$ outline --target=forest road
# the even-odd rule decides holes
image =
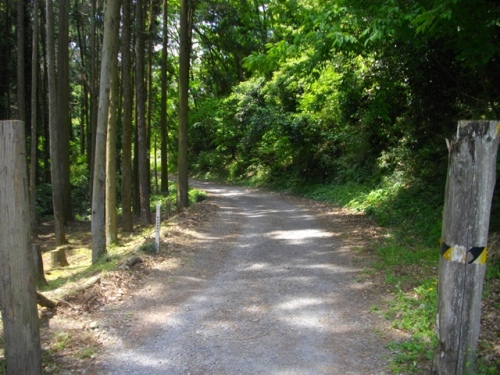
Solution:
[[[384,338],[376,328],[365,283],[359,280],[362,267],[351,259],[354,249],[344,242],[345,237],[331,231],[308,208],[275,194],[205,182],[192,182],[196,187],[205,190],[219,207],[210,228],[197,236],[196,254],[179,270],[155,275],[156,280],[136,293],[132,299],[120,308],[120,313],[133,317],[134,329],[109,347],[101,362],[100,373],[121,375],[186,374],[194,375],[259,374],[279,375],[332,374],[385,374],[387,355]]]

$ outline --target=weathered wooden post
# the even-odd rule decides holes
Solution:
[[[497,151],[499,140],[499,123],[495,121],[459,121],[456,138],[449,145],[449,163],[446,187],[442,229],[441,257],[439,262],[438,305],[437,328],[439,344],[433,363],[433,374],[452,375],[472,374],[480,325],[481,297],[485,272],[490,211],[495,182]]]
[[[160,215],[161,211],[161,204],[157,203],[156,206],[156,225],[155,238],[155,242],[156,252],[159,252],[160,246],[160,237],[161,223],[161,219]]]
[[[39,325],[36,298],[33,257],[30,238],[31,234],[25,147],[24,125],[23,121],[0,121],[0,276],[0,299],[4,331],[6,374],[41,374],[41,355]]]

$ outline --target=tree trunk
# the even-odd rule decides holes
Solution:
[[[59,182],[61,184],[60,188],[63,203],[62,208],[64,223],[73,220],[71,200],[70,171],[70,132],[71,122],[69,106],[70,101],[69,96],[69,24],[68,20],[69,14],[69,7],[68,0],[59,0],[59,7],[58,20],[59,26],[57,60],[57,120],[58,142],[58,162],[60,170],[59,173],[60,177]]]
[[[189,72],[191,44],[191,34],[193,5],[191,0],[181,0],[180,31],[179,71],[179,124],[178,147],[178,193],[177,202],[178,209],[188,207],[188,118]]]
[[[137,28],[135,52],[136,52],[136,95],[137,117],[138,143],[138,160],[140,207],[141,215],[141,222],[146,225],[151,224],[151,218],[149,198],[150,191],[150,186],[148,166],[149,166],[148,159],[146,119],[145,107],[146,101],[145,94],[144,71],[145,64],[144,17],[143,3],[138,1],[136,7],[136,16]]]
[[[437,331],[438,331],[439,346],[434,358],[433,373],[441,375],[452,375],[472,374],[480,326],[481,296],[486,264],[486,248],[488,237],[491,204],[495,183],[495,179],[498,139],[497,121],[460,121],[458,125],[457,136],[449,148],[449,165],[445,196],[442,232],[442,245],[439,267]]]
[[[35,274],[34,278],[36,282],[36,284],[40,286],[44,285],[48,285],[45,277],[43,261],[40,245],[32,245],[32,253],[34,261],[34,270]]]
[[[53,205],[55,228],[56,244],[60,245],[66,243],[64,227],[63,201],[63,197],[61,189],[62,184],[61,180],[60,153],[60,143],[57,121],[57,107],[56,84],[55,61],[54,29],[53,12],[51,0],[46,0],[47,54],[48,83],[49,111],[50,152],[51,168],[51,178]]]
[[[34,268],[30,238],[30,217],[25,149],[25,140],[24,123],[20,121],[0,121],[0,178],[1,184],[0,197],[0,272],[2,279],[0,286],[0,298],[4,331],[6,375],[27,374],[41,374],[41,353],[38,314],[36,306],[36,291],[34,277]]]
[[[123,40],[122,45],[122,60],[123,108],[123,123],[122,146],[122,208],[123,232],[133,232],[132,204],[132,129],[133,107],[133,93],[131,85],[131,55],[130,51],[131,37],[131,23],[130,16],[131,0],[123,0],[123,27],[122,36]]]
[[[98,50],[96,37],[97,31],[96,22],[97,24],[97,0],[91,0],[91,10],[92,18],[90,36],[90,48],[91,50],[90,57],[90,118],[91,122],[89,127],[90,135],[89,139],[90,143],[89,163],[90,179],[90,196],[92,201],[93,193],[93,186],[94,170],[93,170],[95,163],[94,159],[95,155],[97,123],[98,119],[98,106],[99,92],[97,63],[98,59]]]
[[[105,208],[105,216],[106,244],[110,245],[117,242],[117,218],[116,205],[117,171],[116,164],[117,160],[116,153],[116,139],[117,127],[116,120],[118,88],[118,68],[117,64],[111,72],[110,98],[109,101],[109,112],[107,125],[106,160],[106,188],[105,197],[106,201]],[[116,55],[118,48],[118,42],[114,47],[113,54]],[[120,34],[118,29],[113,31],[117,37]],[[119,22],[116,22],[115,27],[119,27]]]
[[[99,259],[106,251],[105,224],[105,165],[107,128],[107,124],[109,113],[109,107],[111,84],[113,69],[117,70],[117,50],[119,15],[119,0],[108,0],[105,5],[104,24],[104,33],[102,53],[98,117],[96,135],[92,203],[92,220],[91,224],[92,238],[92,264],[97,263]]]
[[[153,91],[153,51],[154,47],[153,40],[153,36],[155,32],[155,23],[156,13],[155,15],[156,8],[154,5],[155,0],[149,0],[149,8],[147,14],[148,19],[147,42],[147,53],[146,70],[147,74],[146,79],[147,84],[146,87],[146,104],[147,102],[146,111],[146,146],[147,154],[146,160],[147,164],[146,169],[148,172],[147,180],[149,181],[149,194],[151,191],[151,162],[150,158],[151,150],[152,124]]]
[[[161,172],[160,176],[161,182],[161,192],[168,195],[168,170],[167,149],[168,139],[167,116],[167,75],[168,53],[168,0],[163,0],[163,45],[162,52],[161,75],[161,88],[160,119],[160,128],[161,140],[160,144],[161,152]]]
[[[86,143],[87,134],[86,127],[90,123],[89,118],[88,91],[88,87],[89,83],[87,77],[87,70],[86,58],[87,50],[85,40],[82,36],[84,25],[83,26],[82,14],[79,8],[79,1],[75,0],[75,19],[78,45],[80,52],[80,58],[82,71],[80,77],[80,83],[82,87],[81,99],[80,122],[80,154],[82,155],[89,154],[86,149]]]
[[[25,50],[24,46],[25,36],[24,26],[25,2],[24,0],[17,0],[17,70],[17,93],[18,119],[24,122],[26,121],[26,113],[25,90],[25,75],[24,71],[25,61]]]
[[[12,73],[10,69],[11,53],[12,48],[11,35],[11,5],[9,0],[6,0],[3,10],[4,22],[5,27],[2,39],[2,61],[8,62],[4,64],[0,64],[0,70],[2,78],[2,84],[0,88],[4,90],[0,99],[0,103],[3,107],[2,113],[0,113],[1,118],[11,119],[11,87]]]
[[[29,178],[30,194],[30,207],[31,231],[33,238],[37,237],[36,196],[36,185],[37,159],[38,138],[37,131],[37,107],[38,73],[38,44],[39,22],[39,0],[34,0],[33,5],[33,43],[31,67],[32,71],[31,96],[31,128],[30,151],[30,174]]]

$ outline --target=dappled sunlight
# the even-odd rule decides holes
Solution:
[[[267,269],[269,268],[269,264],[265,263],[255,263],[249,266],[244,267],[244,270],[252,271],[253,270],[262,270]]]
[[[126,374],[147,373],[254,374],[347,374],[352,368],[355,374],[365,373],[366,365],[351,361],[351,351],[366,355],[368,348],[377,347],[379,337],[369,331],[368,311],[359,311],[359,305],[369,288],[368,283],[356,283],[362,268],[352,261],[353,251],[348,246],[344,246],[333,228],[325,229],[310,211],[287,203],[273,196],[268,197],[239,188],[210,189],[219,196],[229,197],[219,207],[222,219],[215,223],[216,231],[199,232],[189,228],[185,232],[196,248],[196,262],[203,260],[196,273],[179,277],[185,272],[194,272],[189,267],[180,267],[174,271],[173,282],[164,282],[163,309],[152,299],[148,301],[157,313],[155,318],[139,317],[137,331],[146,330],[154,338],[139,346],[142,354],[131,366],[122,364],[137,351],[121,351],[111,357],[116,369],[126,369]],[[205,277],[205,270],[211,267],[218,271]],[[227,227],[240,229],[237,233],[227,233]],[[164,295],[178,296],[175,303]],[[226,258],[218,257],[227,248]],[[372,367],[374,358],[369,358]]]
[[[328,232],[316,229],[301,229],[303,230],[298,230],[276,231],[270,232],[266,235],[274,239],[282,240],[286,240],[301,241],[313,238],[324,238],[333,237],[334,235]]]
[[[283,303],[279,304],[277,304],[276,308],[283,310],[293,310],[306,308],[306,307],[322,305],[324,303],[321,299],[317,298],[296,298],[298,299],[293,299]]]

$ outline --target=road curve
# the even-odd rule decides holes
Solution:
[[[104,361],[103,373],[120,375],[187,374],[195,375],[256,374],[282,375],[331,374],[385,374],[387,352],[382,339],[372,326],[372,317],[363,298],[363,284],[355,281],[361,270],[349,260],[349,254],[338,235],[330,232],[308,209],[276,195],[238,187],[231,187],[196,181],[196,186],[205,190],[215,199],[220,207],[211,232],[200,245],[200,258],[194,266],[199,268],[200,282],[186,293],[167,314],[162,314],[162,301],[152,314],[156,314],[154,330],[141,342],[112,347]],[[227,255],[219,261],[211,261],[224,246]],[[204,277],[204,267],[215,268]],[[141,305],[136,297],[135,306]]]

